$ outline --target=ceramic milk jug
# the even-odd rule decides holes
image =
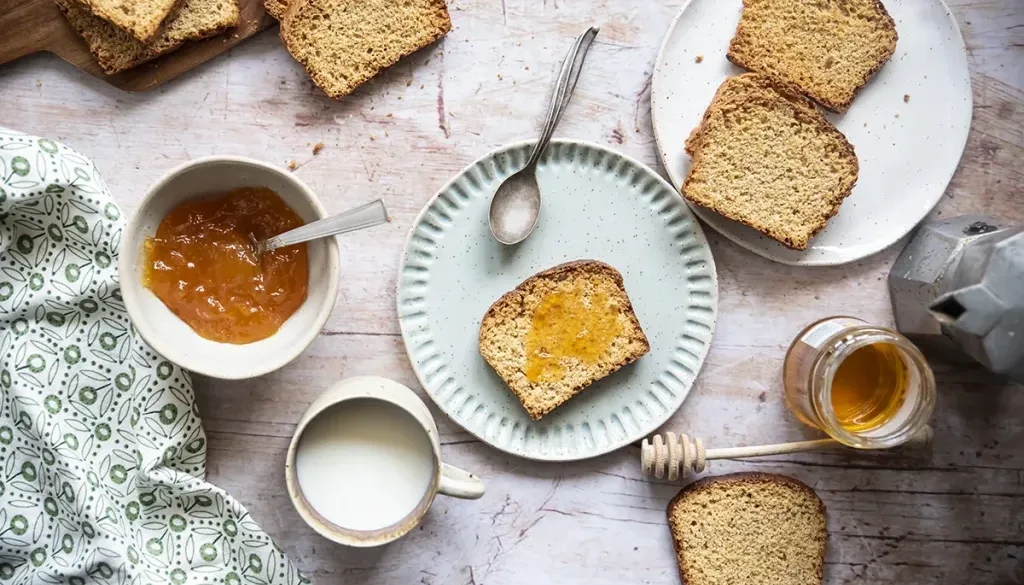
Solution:
[[[897,328],[927,351],[943,353],[966,353],[990,370],[1024,382],[1024,226],[1008,226],[988,216],[965,215],[923,225],[895,262],[889,274],[888,283]]]

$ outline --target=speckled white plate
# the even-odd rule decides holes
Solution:
[[[896,23],[899,38],[894,56],[856,97],[850,109],[843,115],[827,114],[854,146],[861,166],[857,185],[825,230],[818,234],[805,252],[790,250],[754,230],[696,206],[694,210],[702,220],[736,243],[763,256],[786,264],[821,265],[841,264],[869,256],[895,243],[927,215],[944,193],[963,152],[971,120],[972,98],[965,46],[954,18],[942,0],[881,0]],[[689,169],[689,157],[684,150],[685,138],[698,123],[719,85],[728,76],[744,72],[727,61],[726,54],[741,13],[742,0],[691,0],[684,5],[670,27],[657,58],[652,83],[652,117],[659,153],[672,183],[679,189]]]
[[[624,155],[590,143],[553,140],[536,170],[543,199],[539,225],[521,245],[506,248],[491,237],[486,219],[490,200],[500,181],[524,165],[533,142],[504,146],[469,165],[428,203],[411,229],[399,268],[397,302],[401,330],[413,369],[426,391],[447,415],[478,438],[508,453],[538,460],[576,460],[600,455],[648,435],[677,410],[688,393],[709,349],[716,316],[717,278],[711,253],[699,224],[674,188],[647,167]],[[612,265],[623,274],[626,289],[652,348],[647,356],[596,383],[539,421],[532,421],[515,396],[478,353],[479,324],[489,305],[531,275],[560,263],[579,259],[596,259]]]

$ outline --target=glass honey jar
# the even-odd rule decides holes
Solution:
[[[934,408],[935,386],[933,373],[919,349],[897,331],[872,325],[854,317],[838,316],[820,320],[808,326],[795,339],[786,354],[783,371],[786,405],[804,423],[822,430],[836,440],[851,447],[869,449],[893,447],[904,443],[926,426]]]

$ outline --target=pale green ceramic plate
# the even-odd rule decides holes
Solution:
[[[487,222],[489,202],[500,181],[524,165],[533,142],[505,146],[477,160],[459,174],[429,202],[412,227],[399,269],[397,300],[400,325],[412,366],[425,390],[448,416],[480,439],[511,454],[538,460],[578,460],[606,453],[652,433],[682,405],[707,354],[716,320],[717,280],[713,258],[700,226],[677,192],[651,169],[628,157],[593,144],[571,141],[553,141],[539,163],[537,174],[543,199],[540,221],[532,235],[519,246],[507,247],[492,239]],[[591,258],[611,264],[623,274],[626,288],[652,351],[635,363],[598,382],[539,421],[532,421],[511,391],[480,356],[478,349],[479,322],[491,303],[531,275],[562,262]]]

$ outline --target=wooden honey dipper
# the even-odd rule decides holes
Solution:
[[[705,449],[703,442],[700,438],[691,438],[685,434],[677,435],[671,432],[666,432],[664,438],[661,434],[642,440],[641,451],[641,463],[643,475],[663,479],[667,473],[669,481],[678,480],[681,471],[692,470],[695,474],[705,471],[708,461],[718,459],[733,459],[825,450],[844,445],[833,439],[821,439],[755,446],[709,449]],[[899,447],[924,447],[931,443],[933,432],[931,427],[924,427]]]

